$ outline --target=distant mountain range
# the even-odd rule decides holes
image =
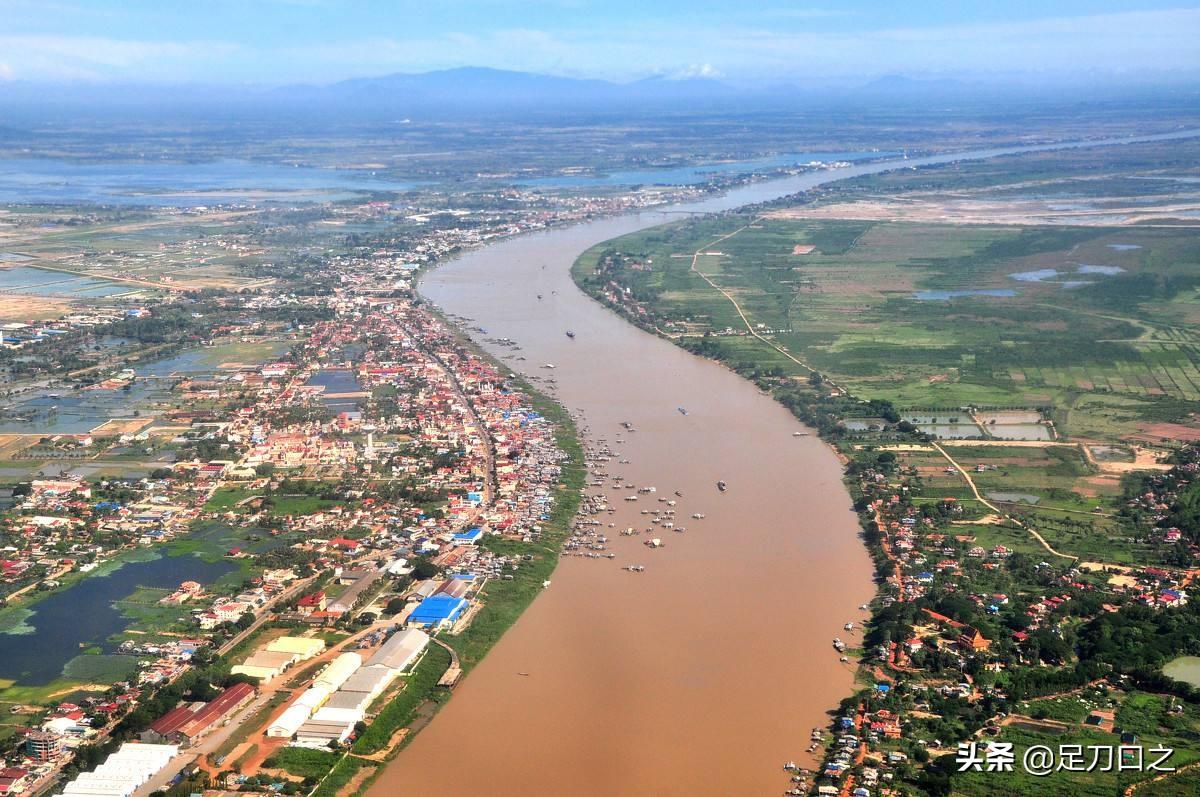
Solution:
[[[651,78],[624,84],[595,79],[584,79],[475,67],[467,67],[415,74],[395,74],[379,77],[352,79],[320,87],[302,85],[285,87],[271,91],[272,98],[337,105],[386,105],[396,110],[434,108],[577,107],[602,107],[628,104],[699,102],[706,103],[730,99],[743,93],[732,87],[711,79],[683,79]]]
[[[403,73],[346,80],[327,85],[293,85],[275,88],[249,86],[88,84],[78,83],[51,85],[14,81],[0,84],[0,126],[23,111],[41,115],[53,113],[64,117],[76,109],[99,113],[124,113],[140,109],[163,114],[195,112],[220,115],[292,113],[299,115],[336,111],[346,118],[392,118],[434,113],[439,115],[474,112],[514,113],[594,110],[600,112],[739,111],[864,104],[908,104],[940,100],[986,100],[990,97],[1043,95],[1050,97],[1062,88],[976,83],[947,79],[919,79],[894,74],[859,84],[797,86],[785,83],[737,86],[715,79],[654,77],[627,83],[474,67],[466,67],[420,73]],[[1091,91],[1118,91],[1120,87],[1098,86]]]

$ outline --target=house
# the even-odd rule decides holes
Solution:
[[[327,606],[326,592],[322,590],[317,592],[302,596],[297,602],[297,610],[301,615],[308,616],[317,611],[324,611]]]
[[[22,768],[12,767],[0,768],[0,797],[22,793],[28,784],[28,779],[29,771]]]

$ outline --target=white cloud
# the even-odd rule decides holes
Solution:
[[[0,51],[14,78],[62,80],[101,80],[105,79],[150,80],[188,79],[195,76],[192,72],[214,58],[227,57],[237,51],[237,46],[221,42],[150,42],[99,37],[39,35],[0,35]]]
[[[703,64],[691,64],[670,74],[670,79],[718,79],[724,77],[724,73],[714,67],[711,64],[705,63]]]

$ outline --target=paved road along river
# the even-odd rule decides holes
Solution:
[[[460,687],[442,712],[382,774],[370,795],[721,795],[780,794],[786,785],[781,763],[800,758],[810,733],[851,689],[852,674],[829,644],[874,592],[869,561],[835,455],[815,437],[793,437],[803,427],[782,407],[731,372],[637,329],[583,295],[568,273],[577,256],[595,243],[679,217],[649,211],[513,239],[470,253],[430,273],[421,291],[447,311],[521,345],[526,362],[516,362],[510,349],[492,349],[519,372],[558,380],[556,395],[566,407],[582,412],[590,440],[604,439],[631,463],[608,468],[639,486],[656,485],[659,497],[682,491],[677,508],[687,534],[661,533],[667,547],[649,551],[642,537],[618,537],[617,528],[647,526],[638,510],[660,504],[645,495],[635,504],[610,491],[621,511],[611,532],[617,561],[565,558],[545,591]],[[756,184],[670,211],[715,212],[804,190],[832,180],[892,168],[1019,151],[992,150],[888,164],[866,164]],[[641,575],[620,569],[631,562],[645,564]],[[726,494],[715,489],[719,478],[730,484]],[[626,434],[620,422],[630,421],[638,431]]]

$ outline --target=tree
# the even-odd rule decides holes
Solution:
[[[423,557],[414,560],[413,569],[413,578],[422,580],[432,578],[440,572],[440,568],[428,559]]]

